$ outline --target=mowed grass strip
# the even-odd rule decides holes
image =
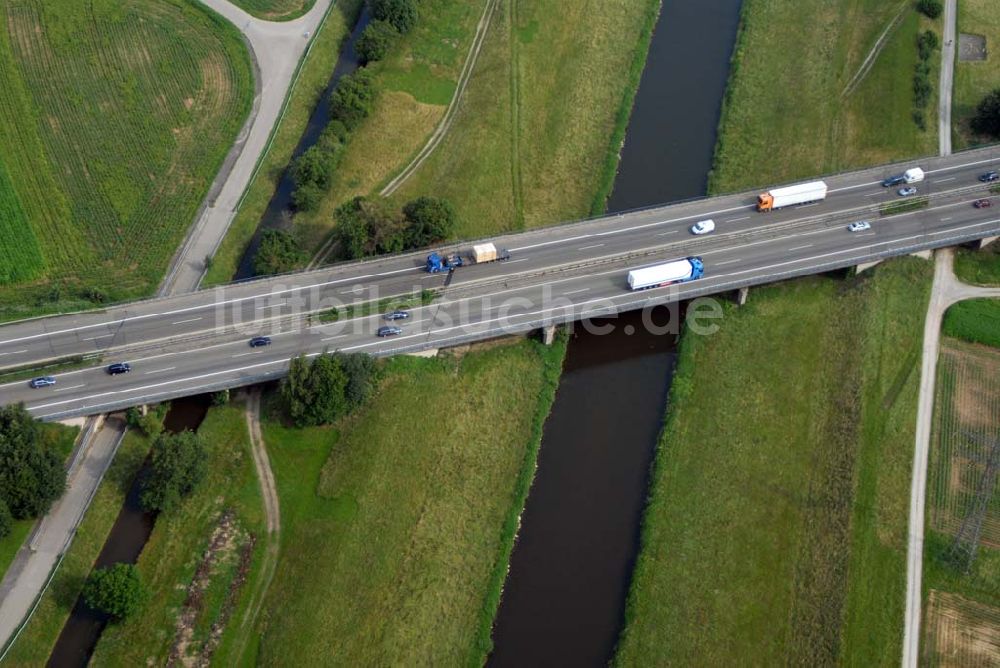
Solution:
[[[522,342],[468,353],[459,359],[449,356],[434,359],[396,358],[390,361],[378,395],[360,414],[335,428],[289,429],[273,418],[264,423],[264,436],[275,472],[281,502],[283,529],[281,558],[265,604],[256,660],[262,664],[311,665],[460,665],[481,662],[480,614],[491,616],[505,568],[512,518],[519,514],[523,491],[519,480],[533,471],[538,427],[550,404],[540,343]]]
[[[140,556],[138,567],[151,595],[145,606],[132,618],[107,628],[101,637],[92,659],[95,665],[126,666],[166,664],[177,641],[177,621],[185,605],[192,580],[210,546],[210,540],[224,515],[231,518],[231,534],[212,558],[213,567],[209,571],[209,585],[195,610],[190,637],[178,658],[193,661],[211,656],[207,649],[212,625],[238,619],[239,604],[244,602],[252,582],[237,585],[234,597],[235,608],[227,608],[227,595],[237,576],[242,551],[249,545],[255,566],[264,548],[264,522],[260,490],[253,464],[242,402],[235,402],[229,405],[211,408],[198,431],[208,448],[208,477],[174,512],[159,515],[149,540]],[[237,624],[224,624],[219,632],[226,637],[241,632]],[[213,657],[224,665],[235,663],[237,658],[222,652]]]
[[[943,321],[942,330],[945,335],[966,341],[1000,348],[1000,299],[975,299],[957,303],[948,308]]]
[[[633,577],[625,626],[616,661],[620,665],[702,664],[706,665],[845,664],[867,665],[898,662],[905,573],[907,506],[922,323],[933,268],[928,262],[907,258],[879,266],[874,274],[843,280],[812,278],[753,291],[746,308],[727,308],[718,334],[684,337],[643,523],[642,548]]]
[[[300,17],[309,11],[315,5],[315,0],[233,0],[233,3],[255,16],[270,21],[287,21]]]
[[[234,26],[199,5],[178,0],[140,0],[126,4],[28,0],[0,5],[4,28],[0,34],[0,149],[11,182],[46,260],[45,280],[0,290],[0,306],[11,310],[33,298],[50,295],[53,282],[71,292],[96,286],[114,300],[148,294],[158,283],[250,109],[254,86],[247,50]],[[61,309],[58,296],[36,305],[40,311]]]
[[[960,248],[956,253],[954,263],[954,270],[958,278],[965,282],[980,285],[1000,285],[1000,243],[995,242],[982,249],[975,251],[965,248]]]
[[[993,141],[988,138],[975,136],[969,124],[975,114],[977,105],[992,90],[1000,86],[1000,13],[994,0],[962,0],[958,5],[958,32],[985,38],[986,56],[985,60],[965,61],[956,59],[953,88],[953,139],[956,149]]]
[[[918,131],[911,117],[913,106],[913,69],[917,61],[916,34],[934,25],[907,6],[902,23],[891,33],[868,74],[850,95],[841,94],[903,4],[878,0],[749,0],[744,3],[741,28],[734,54],[730,83],[725,100],[710,187],[711,192],[734,191],[918,155],[936,153],[936,94],[926,113],[927,132]],[[934,55],[931,79],[936,85],[939,56]]]

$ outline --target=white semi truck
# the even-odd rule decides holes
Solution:
[[[627,281],[631,290],[640,290],[664,286],[676,283],[680,283],[697,279],[703,275],[703,263],[700,257],[690,257],[683,259],[628,271]]]
[[[785,207],[821,201],[826,198],[828,187],[824,181],[814,181],[770,190],[759,195],[757,207],[758,211],[764,212]]]

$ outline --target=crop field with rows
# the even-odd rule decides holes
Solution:
[[[249,110],[254,89],[247,51],[234,27],[188,0],[135,0],[125,3],[102,0],[0,0],[0,215],[0,318],[9,319],[30,310],[58,310],[89,294],[91,301],[128,298],[152,292],[187,230]]]

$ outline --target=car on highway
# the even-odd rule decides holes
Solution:
[[[895,186],[901,184],[905,182],[905,177],[901,174],[891,176],[883,180],[880,184],[884,187],[890,187]]]
[[[848,226],[848,230],[852,232],[858,232],[868,230],[871,228],[871,223],[868,221],[858,221],[852,223]]]
[[[979,180],[982,182],[995,182],[1000,180],[1000,172],[994,171],[989,171],[979,176]]]
[[[271,345],[272,341],[270,337],[264,336],[259,336],[249,339],[249,346],[253,348],[262,347],[266,346]]]
[[[390,326],[382,326],[378,328],[377,333],[378,337],[385,337],[394,336],[402,333],[402,328],[395,326]]]
[[[917,193],[917,188],[912,186],[908,186],[900,189],[897,191],[898,195],[904,197],[913,195]]]
[[[974,208],[989,208],[992,203],[990,199],[982,198],[984,199],[979,199],[973,202]]]
[[[29,382],[29,386],[34,389],[51,386],[56,384],[56,379],[51,376],[45,376],[39,377],[33,379]]]
[[[111,375],[118,375],[131,372],[131,368],[130,364],[126,362],[119,362],[111,364],[107,368],[107,373]]]
[[[697,222],[690,228],[691,234],[700,235],[709,234],[715,230],[715,224],[713,220],[709,219]]]
[[[391,321],[404,320],[409,318],[410,314],[407,310],[397,309],[386,314],[382,317],[386,320]]]

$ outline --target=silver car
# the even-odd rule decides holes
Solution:
[[[871,228],[871,223],[867,221],[859,221],[852,223],[848,226],[848,230],[852,232],[858,232],[868,230]]]

